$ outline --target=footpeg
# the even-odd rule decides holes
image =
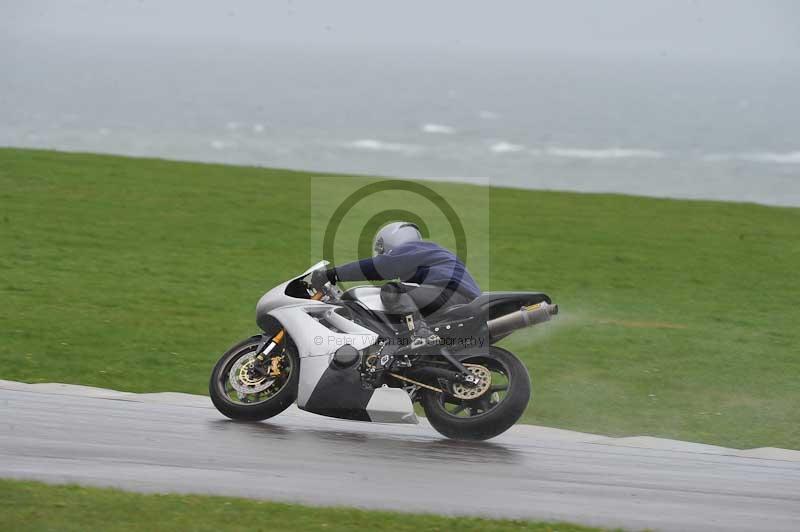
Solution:
[[[409,349],[416,349],[428,346],[438,345],[441,341],[441,339],[438,335],[432,334],[426,337],[414,337],[409,345]]]

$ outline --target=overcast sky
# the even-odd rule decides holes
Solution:
[[[30,40],[47,41],[60,39],[177,41],[289,43],[318,47],[378,47],[462,50],[550,50],[576,53],[662,53],[730,58],[800,58],[800,2],[789,0],[678,0],[666,1],[622,0],[584,1],[579,0],[523,1],[406,0],[399,2],[340,0],[222,0],[0,0],[0,25],[5,38],[18,45]]]

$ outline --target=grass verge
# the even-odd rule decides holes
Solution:
[[[800,209],[717,202],[664,200],[624,196],[490,189],[489,273],[478,281],[492,289],[540,289],[553,295],[563,312],[552,325],[522,331],[503,342],[531,368],[535,397],[525,416],[525,422],[614,435],[646,434],[738,447],[777,446],[800,449],[800,350],[800,275]],[[290,171],[0,148],[0,378],[32,382],[59,381],[134,391],[178,391],[205,394],[208,374],[218,355],[237,340],[254,332],[253,304],[265,290],[310,265],[310,174]],[[442,184],[443,194],[463,197],[479,190],[468,185]]]
[[[117,490],[67,486],[54,486],[33,482],[0,480],[0,517],[3,529],[10,531],[90,531],[118,532],[145,530],[149,532],[187,530],[199,532],[224,530],[249,532],[266,531],[274,532],[304,530],[335,532],[370,530],[383,530],[417,532],[449,530],[499,532],[521,531],[538,532],[590,532],[602,530],[563,523],[546,523],[516,520],[496,520],[372,511],[343,508],[312,507],[235,498],[187,495],[148,495]]]

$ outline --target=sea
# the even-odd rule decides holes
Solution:
[[[463,50],[331,48],[243,43],[225,44],[93,41],[89,38],[57,45],[29,41],[0,51],[0,145],[118,154],[308,170],[470,182],[517,188],[619,193],[660,197],[720,200],[800,207],[800,68],[773,60],[706,59],[668,54],[574,54],[539,51],[471,51]]]

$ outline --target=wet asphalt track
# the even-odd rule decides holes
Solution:
[[[59,385],[28,385],[0,380],[0,476],[126,488],[139,491],[207,493],[327,505],[342,505],[410,511],[574,521],[585,524],[666,530],[800,530],[800,462],[797,454],[768,449],[744,452],[745,456],[731,456],[732,450],[649,438],[613,439],[553,429],[520,426],[488,443],[460,443],[442,439],[428,426],[389,426],[332,420],[291,409],[271,422],[245,424],[228,421],[216,412],[205,397],[176,394],[126,394],[107,390]]]

